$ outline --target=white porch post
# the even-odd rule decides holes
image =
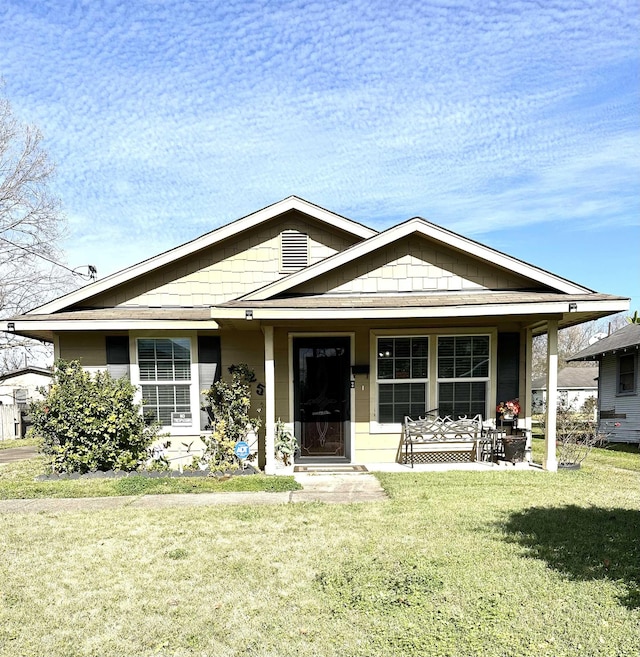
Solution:
[[[521,380],[521,384],[524,389],[524,403],[523,407],[524,413],[524,424],[523,428],[526,436],[526,446],[525,455],[526,461],[530,463],[532,459],[532,377],[531,377],[533,357],[532,348],[532,332],[531,328],[524,329],[524,346],[523,350],[524,358],[524,365],[522,369],[524,376]]]
[[[543,469],[553,472],[556,472],[558,468],[556,452],[557,406],[557,385],[558,363],[558,324],[557,320],[550,320],[547,324],[547,382],[545,451],[545,455],[543,461]]]
[[[272,326],[266,326],[262,328],[264,333],[265,367],[265,474],[275,474],[276,470],[275,459],[275,373],[274,350],[274,330]]]

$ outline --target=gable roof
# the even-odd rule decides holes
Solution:
[[[570,361],[597,360],[599,356],[619,351],[622,352],[634,349],[638,350],[640,346],[640,324],[629,324],[611,334],[611,335],[596,342],[568,359]]]
[[[577,389],[582,389],[597,388],[598,368],[593,366],[585,367],[577,367],[565,367],[558,371],[557,382],[557,388],[562,389],[570,388]],[[547,382],[547,377],[539,377],[532,382],[532,390],[546,390]]]
[[[289,197],[214,230],[191,241],[136,264],[43,305],[25,314],[45,314],[58,312],[117,286],[207,248],[293,210],[300,212],[322,223],[328,224],[333,227],[364,240],[376,235],[377,231],[295,196]]]
[[[297,286],[320,276],[336,268],[352,262],[403,238],[413,235],[421,236],[519,275],[559,292],[570,294],[586,294],[594,291],[532,265],[429,222],[419,217],[415,217],[375,235],[317,263],[241,297],[242,301],[261,301],[290,291]]]
[[[32,374],[44,376],[51,378],[54,375],[51,369],[42,368],[34,366],[29,366],[27,367],[10,371],[0,375],[0,382],[4,382],[10,379],[20,376],[28,374]]]

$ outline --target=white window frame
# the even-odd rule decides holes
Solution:
[[[484,421],[488,416],[488,405],[490,397],[490,383],[492,375],[492,363],[496,360],[493,358],[492,343],[492,336],[484,332],[472,332],[461,334],[440,334],[436,336],[435,355],[435,361],[437,373],[436,380],[436,394],[437,406],[439,409],[440,403],[440,383],[485,383],[485,397],[484,412],[481,414]],[[488,358],[487,371],[488,373],[486,377],[439,377],[439,360],[440,338],[456,338],[458,337],[470,338],[479,337],[484,337],[488,338]]]
[[[169,333],[161,332],[146,333],[141,332],[130,336],[131,382],[138,387],[137,400],[142,402],[142,386],[163,384],[170,385],[189,385],[189,403],[192,420],[191,426],[182,426],[162,425],[162,430],[176,436],[200,435],[200,411],[199,380],[197,354],[197,335],[184,333],[177,334],[173,332]],[[140,368],[138,358],[138,342],[142,339],[184,339],[189,341],[190,355],[190,380],[170,380],[155,381],[140,380]]]
[[[378,387],[377,360],[378,338],[393,337],[429,337],[428,392],[426,400],[427,409],[438,407],[438,363],[437,359],[438,337],[473,336],[489,336],[489,377],[480,379],[487,382],[485,409],[487,417],[483,416],[483,420],[488,420],[495,417],[495,408],[491,408],[489,400],[496,397],[497,367],[497,337],[498,331],[496,327],[484,326],[450,329],[444,328],[422,329],[390,329],[374,328],[369,331],[370,375],[371,383],[369,387],[369,405],[370,409],[369,430],[369,435],[384,434],[399,434],[402,430],[402,424],[387,424],[378,422]],[[471,379],[462,379],[465,383]],[[393,380],[384,379],[388,382]]]
[[[375,414],[378,415],[380,410],[380,386],[394,384],[420,384],[424,385],[425,393],[425,410],[429,410],[429,366],[431,355],[432,341],[429,335],[418,334],[404,335],[377,335],[375,339],[375,369],[376,403]],[[409,340],[417,338],[423,338],[427,340],[427,377],[409,378],[380,378],[378,370],[379,360],[379,341],[384,340],[402,339]],[[385,423],[379,422],[380,426],[391,427],[401,427],[403,423]],[[409,359],[410,363],[412,359],[410,355]]]

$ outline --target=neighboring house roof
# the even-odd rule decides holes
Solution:
[[[44,376],[48,377],[52,377],[53,375],[52,371],[49,369],[37,367],[28,367],[15,370],[8,372],[4,374],[0,375],[0,383],[7,381],[7,380],[28,374],[32,374]]]
[[[640,346],[640,324],[629,324],[606,337],[596,342],[568,359],[570,361],[576,361],[597,360],[602,356],[609,353],[629,351],[630,350],[638,350]]]
[[[557,385],[558,389],[597,389],[598,368],[589,366],[591,367],[566,367],[558,371],[558,380]],[[546,377],[539,377],[532,382],[532,390],[545,390],[547,385],[547,381]]]
[[[295,196],[291,196],[285,199],[219,228],[191,241],[127,268],[98,281],[32,310],[29,314],[34,313],[43,314],[56,312],[94,296],[159,268],[196,253],[213,245],[290,211],[298,211],[316,220],[330,225],[344,232],[364,240],[377,234],[377,231],[306,201]]]

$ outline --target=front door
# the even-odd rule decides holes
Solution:
[[[350,422],[350,339],[346,337],[322,337],[304,338],[293,339],[295,432],[300,448],[300,457],[348,457],[348,441]]]

